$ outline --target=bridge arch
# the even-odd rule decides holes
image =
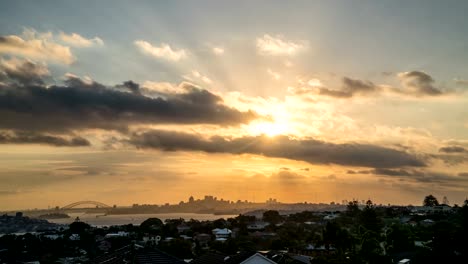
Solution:
[[[96,206],[100,208],[110,208],[112,207],[108,205],[97,201],[77,201],[79,202],[75,202],[62,207],[61,209],[69,209],[73,208],[77,206],[84,205],[92,205]]]

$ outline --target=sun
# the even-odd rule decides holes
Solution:
[[[261,123],[256,123],[251,125],[250,128],[250,133],[254,135],[265,135],[271,137],[277,136],[278,135],[285,134],[288,130],[288,126],[286,123],[274,122],[259,122]]]

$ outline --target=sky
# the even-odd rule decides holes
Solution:
[[[213,195],[223,199],[262,202],[271,197],[284,202],[334,202],[369,199],[379,204],[421,204],[425,195],[433,194],[441,200],[445,195],[451,204],[461,204],[468,195],[468,51],[467,3],[463,1],[112,1],[20,1],[0,1],[0,210],[55,207],[83,200],[94,200],[114,205],[177,203],[191,196]]]

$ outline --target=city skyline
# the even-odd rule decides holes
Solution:
[[[286,203],[302,202],[323,203],[370,199],[377,204],[420,205],[427,194],[448,198],[451,204],[462,204],[468,195],[468,52],[468,28],[464,24],[467,4],[462,2],[414,1],[410,2],[344,1],[298,1],[291,4],[280,1],[242,1],[221,3],[217,1],[128,2],[124,1],[43,1],[39,3],[24,1],[0,1],[0,166],[0,210],[43,208],[84,200],[93,200],[117,205],[178,203],[190,196],[201,197],[208,194],[230,200],[264,201],[271,197]]]

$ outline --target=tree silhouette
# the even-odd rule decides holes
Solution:
[[[349,216],[354,217],[358,215],[359,215],[360,211],[358,203],[358,201],[354,200],[348,203],[346,212]]]
[[[426,206],[438,206],[439,204],[439,203],[436,197],[431,194],[429,195],[424,198],[423,205]]]
[[[263,213],[263,220],[271,224],[275,224],[279,223],[282,219],[282,218],[278,211],[272,210],[268,210]]]
[[[91,228],[92,227],[88,224],[80,221],[75,221],[69,225],[69,230],[71,233],[75,233],[80,234]]]
[[[140,226],[141,229],[146,231],[153,230],[157,230],[161,229],[164,225],[162,221],[158,218],[148,218],[148,219],[141,223]]]
[[[381,221],[377,214],[377,213],[371,200],[366,201],[366,205],[362,211],[360,217],[361,223],[366,229],[371,230],[377,232],[380,228]]]

